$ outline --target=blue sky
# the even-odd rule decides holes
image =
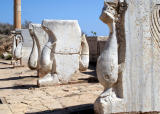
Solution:
[[[22,23],[26,20],[32,21],[34,23],[42,23],[40,22],[44,19],[61,19],[68,20],[66,19],[73,20],[78,20],[81,28],[86,34],[91,35],[92,35],[91,32],[92,31],[96,32],[98,36],[101,36],[108,35],[108,30],[109,32],[107,25],[106,25],[99,20],[99,17],[101,13],[101,8],[102,10],[104,0],[22,0]],[[0,7],[0,22],[3,22],[13,24],[13,1],[15,0],[1,0]]]

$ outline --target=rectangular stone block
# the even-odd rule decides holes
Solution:
[[[65,54],[66,52],[66,54],[71,53],[79,53],[80,51],[81,40],[80,35],[81,37],[81,30],[77,21],[78,20],[66,20],[68,21],[64,20],[45,20],[43,23],[43,25],[48,27],[53,33],[56,38],[57,38],[56,45],[55,53],[61,53]]]
[[[104,46],[108,38],[109,37],[103,36],[87,36],[87,39],[86,37],[89,47],[89,58],[90,62],[97,62],[97,59],[102,51],[103,51]]]
[[[127,0],[128,7],[125,18],[126,50],[126,69],[124,73],[124,81],[123,86],[124,88],[124,92],[123,92],[126,103],[126,111],[129,112],[137,112],[141,111],[142,112],[147,112],[160,111],[160,82],[159,84],[160,78],[160,31],[160,23],[159,25],[160,19],[159,15],[160,7],[160,0],[138,0],[130,1],[132,0]]]
[[[54,66],[56,69],[56,71],[59,76],[63,76],[63,80],[67,81],[65,80],[68,80],[69,81],[72,76],[70,75],[74,74],[72,73],[78,71],[79,67],[79,54],[61,55],[63,54],[55,54],[54,57],[55,55],[56,66]]]
[[[21,33],[24,41],[23,40],[24,44],[23,42],[23,47],[32,47],[33,43],[33,42],[28,29],[21,29]]]
[[[71,78],[73,74],[77,71],[79,71],[80,57],[80,52],[82,40],[81,35],[81,30],[80,28],[77,20],[43,20],[42,23],[43,31],[44,29],[47,33],[49,37],[49,39],[45,46],[43,48],[40,61],[40,67],[39,73],[41,78],[38,81],[38,85],[41,86],[45,86],[67,83]],[[84,54],[84,53],[85,52],[81,53]]]
[[[21,34],[23,38],[23,42],[22,55],[22,59],[23,65],[27,65],[28,64],[28,60],[31,52],[32,50],[32,48],[33,42],[28,29],[21,29]]]

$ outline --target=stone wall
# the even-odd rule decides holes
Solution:
[[[89,59],[91,63],[96,63],[97,61],[97,59],[102,51],[103,51],[104,46],[108,38],[107,36],[87,36],[87,38],[86,36],[89,47],[89,56],[90,58]]]
[[[160,105],[159,101],[160,97],[160,82],[159,84],[160,78],[159,74],[160,72],[160,35],[159,30],[160,32],[159,18],[160,0],[138,0],[130,1],[132,0],[127,0],[128,7],[125,18],[125,22],[126,46],[126,69],[124,73],[124,84],[123,82],[124,90],[124,97],[127,103],[126,108],[127,112],[136,111],[147,112],[156,111],[160,111]]]

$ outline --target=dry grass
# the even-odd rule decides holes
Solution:
[[[9,52],[11,50],[12,44],[12,36],[4,35],[0,34],[0,55],[5,52]]]

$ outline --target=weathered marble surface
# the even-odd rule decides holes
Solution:
[[[21,29],[21,34],[23,38],[23,42],[22,55],[22,61],[23,65],[27,66],[28,65],[28,61],[30,54],[32,50],[32,48],[33,42],[28,29]]]
[[[17,29],[12,33],[16,35],[15,36],[13,43],[13,46],[12,53],[15,52],[17,53],[13,54],[13,58],[15,58],[15,54],[18,55],[16,58],[22,58],[20,60],[21,65],[23,65],[27,66],[28,61],[32,48],[32,43],[33,45],[32,39],[31,37],[28,29]],[[16,45],[16,37],[18,34],[18,37],[22,37],[19,39],[22,39],[21,42],[18,47]],[[13,51],[17,48],[16,47],[18,48],[19,51]]]
[[[79,56],[81,44],[81,31],[79,26],[78,21],[74,20],[44,20],[42,23],[42,25],[43,29],[47,32],[49,36],[49,40],[48,41],[44,47],[42,51],[40,62],[40,65],[41,67],[39,71],[40,77],[43,77],[38,80],[38,85],[41,86],[52,85],[60,83],[67,83],[70,79],[73,74],[78,70],[79,70]]]
[[[160,111],[160,82],[159,84],[160,76],[159,77],[160,70],[160,37],[160,33],[159,32],[160,28],[159,11],[160,5],[156,5],[156,4],[160,4],[160,0],[137,0],[131,1],[127,0],[128,8],[125,18],[125,23],[126,45],[126,69],[124,73],[124,97],[127,103],[126,108],[127,111],[140,111],[145,112],[156,111]]]
[[[38,63],[38,50],[36,41],[34,36],[30,33],[32,37],[33,43],[32,50],[29,57],[28,62],[28,67],[32,70],[33,70],[37,69]]]
[[[125,63],[122,69],[121,74],[119,71],[118,77],[122,77],[115,83],[119,83],[119,80],[122,84],[120,89],[115,90],[111,91],[115,93],[121,93],[119,94],[109,94],[103,97],[104,93],[108,93],[110,92],[105,90],[97,100],[95,103],[95,112],[98,114],[121,113],[120,112],[160,112],[160,82],[159,84],[160,76],[159,77],[160,69],[160,31],[160,27],[159,23],[160,23],[159,17],[160,5],[160,0],[126,0],[128,7],[124,16],[121,20],[122,26],[124,18],[124,37],[123,34],[123,30],[116,27],[117,37],[118,43],[123,47],[118,49],[118,62],[119,64],[123,62],[123,55],[125,55]],[[109,0],[109,2],[117,2],[114,0]],[[125,44],[121,43],[122,40],[125,40]],[[108,12],[109,17],[113,17],[109,14]],[[122,46],[125,45],[126,49]],[[121,31],[122,32],[118,32],[118,30]],[[103,80],[102,82],[106,83]],[[120,23],[120,27],[122,27]],[[110,87],[114,87],[113,85]],[[121,1],[116,0],[119,2]],[[108,2],[108,0],[105,1]],[[122,7],[123,9],[123,4]],[[110,21],[112,20],[107,20]]]
[[[118,13],[116,11],[117,5],[116,3],[112,4],[108,3],[105,3],[104,10],[103,8],[102,14],[100,18],[104,23],[108,25],[110,29],[110,33],[108,41],[106,43],[103,51],[99,57],[97,61],[96,72],[97,70],[97,76],[99,81],[104,87],[104,91],[96,101],[95,104],[95,112],[102,114],[109,113],[113,110],[110,111],[110,105],[118,111],[116,107],[118,106],[117,103],[121,102],[121,100],[118,95],[117,93],[116,82],[118,82],[118,50],[117,37],[116,24],[117,24],[116,20],[116,16],[114,16]],[[122,103],[121,104],[122,106]]]
[[[85,34],[83,34],[81,38],[81,46],[80,50],[81,48],[80,53],[79,67],[80,72],[81,71],[84,71],[88,69],[89,63],[89,46],[87,41],[86,38]]]
[[[12,31],[13,36],[13,40],[12,55],[12,61],[11,62],[14,66],[18,66],[18,59],[20,61],[20,65],[22,65],[22,53],[23,43],[23,39],[21,35],[21,32],[19,31]],[[16,62],[13,62],[14,61]]]
[[[68,20],[45,20],[42,22],[42,26],[45,28],[46,27],[48,28],[50,32],[46,31],[49,33],[49,37],[56,37],[57,38],[55,51],[53,52],[57,53],[61,53],[65,54],[66,52],[66,54],[71,53],[79,53],[80,51],[81,38],[79,38],[81,35],[81,30],[79,26],[78,21]],[[53,39],[55,38],[51,38]]]
[[[37,69],[37,71],[39,70],[40,66],[40,61],[42,50],[44,46],[48,41],[48,37],[47,33],[43,30],[41,24],[30,24],[29,26],[29,30],[32,37],[33,42],[32,53],[31,51],[30,57],[28,61],[28,66],[32,69]]]

